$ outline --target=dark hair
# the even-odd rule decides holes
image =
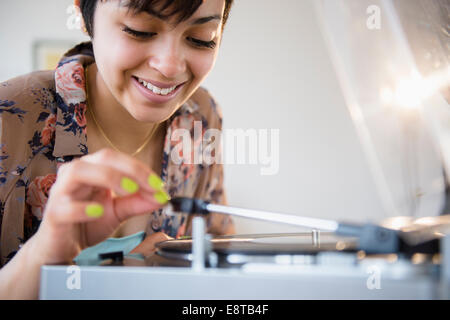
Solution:
[[[174,17],[176,18],[176,24],[186,20],[191,17],[200,6],[204,0],[119,0],[134,13],[146,12],[159,17],[164,20]],[[93,30],[94,16],[98,1],[98,0],[80,0],[80,6],[81,12],[85,23],[88,34],[93,38]],[[234,0],[225,0],[225,7],[223,17],[223,21],[222,30],[225,25],[229,15],[230,10]],[[101,1],[108,1],[106,0],[100,0]]]

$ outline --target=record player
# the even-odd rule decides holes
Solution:
[[[192,237],[157,243],[155,253],[147,257],[124,254],[120,252],[106,252],[87,265],[63,266],[46,266],[42,267],[40,299],[204,299],[208,300],[309,299],[450,299],[450,223],[448,193],[445,188],[448,184],[441,172],[450,171],[450,116],[449,105],[450,69],[449,6],[447,0],[344,0],[316,0],[315,5],[345,97],[368,159],[384,205],[394,216],[390,220],[377,223],[358,224],[306,217],[299,215],[271,212],[211,204],[200,199],[174,198],[170,204],[174,214],[193,214]],[[249,234],[213,237],[205,233],[205,216],[212,212],[302,227],[302,232],[283,234]],[[372,31],[377,25],[364,14],[370,9],[381,15],[383,23],[381,31]],[[420,193],[414,181],[422,181]]]
[[[125,255],[121,252],[111,252],[102,254],[88,265],[70,266],[46,266],[42,268],[42,276],[40,298],[45,299],[149,299],[206,300],[337,299],[432,299],[449,298],[450,236],[436,236],[436,230],[448,225],[446,215],[435,220],[433,225],[420,226],[406,232],[375,225],[348,225],[326,220],[306,218],[291,215],[215,205],[197,199],[175,198],[170,202],[175,211],[193,214],[193,235],[189,238],[163,241],[157,244],[155,253],[145,258],[138,255]],[[275,234],[255,234],[212,237],[205,233],[205,217],[212,210],[242,216],[259,213],[260,219],[280,223],[300,224],[312,226],[337,227],[334,231],[325,231],[315,228],[310,232]],[[78,287],[71,282],[78,275]],[[420,239],[420,244],[413,243],[412,239]]]

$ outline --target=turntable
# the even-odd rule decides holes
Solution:
[[[259,211],[259,215],[277,222],[290,218],[291,225],[299,218],[302,224],[308,223],[335,226],[340,233],[315,229],[310,232],[282,234],[256,234],[213,237],[205,234],[205,221],[203,215],[208,214],[209,203],[196,199],[176,198],[171,201],[172,208],[196,215],[193,219],[193,238],[163,241],[157,244],[155,253],[147,257],[112,252],[100,255],[98,260],[89,265],[71,266],[44,266],[42,272],[41,299],[135,299],[218,300],[327,299],[435,299],[448,297],[449,237],[427,236],[426,245],[408,245],[407,242],[416,237],[405,237],[406,232],[373,225],[351,226],[315,219]],[[231,207],[212,205],[216,211],[227,211],[237,215],[247,215],[258,211]],[[424,239],[424,234],[434,234],[437,226],[442,226],[444,217],[433,224],[414,229],[414,235],[420,228],[420,239]],[[78,286],[72,282],[78,275]]]

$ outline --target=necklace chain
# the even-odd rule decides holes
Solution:
[[[85,80],[86,96],[86,100],[87,108],[92,117],[93,120],[96,126],[99,130],[103,137],[116,151],[121,152],[123,152],[118,148],[113,144],[113,143],[107,136],[102,128],[99,124],[91,108],[89,107],[88,102],[88,67],[86,67],[85,70]],[[150,132],[147,136],[143,144],[134,152],[130,155],[133,157],[140,153],[151,140],[153,137],[159,125],[160,124],[155,124]]]

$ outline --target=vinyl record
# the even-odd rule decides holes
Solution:
[[[320,252],[329,251],[355,251],[357,243],[354,238],[346,238],[338,237],[331,233],[321,232],[315,236],[310,232],[306,233],[266,234],[239,235],[214,237],[211,241],[212,251],[220,255],[229,255],[233,254],[250,255],[314,255]],[[192,239],[184,239],[182,240],[170,240],[162,242],[156,245],[157,252],[160,256],[173,258],[188,259],[191,253],[192,243]]]

